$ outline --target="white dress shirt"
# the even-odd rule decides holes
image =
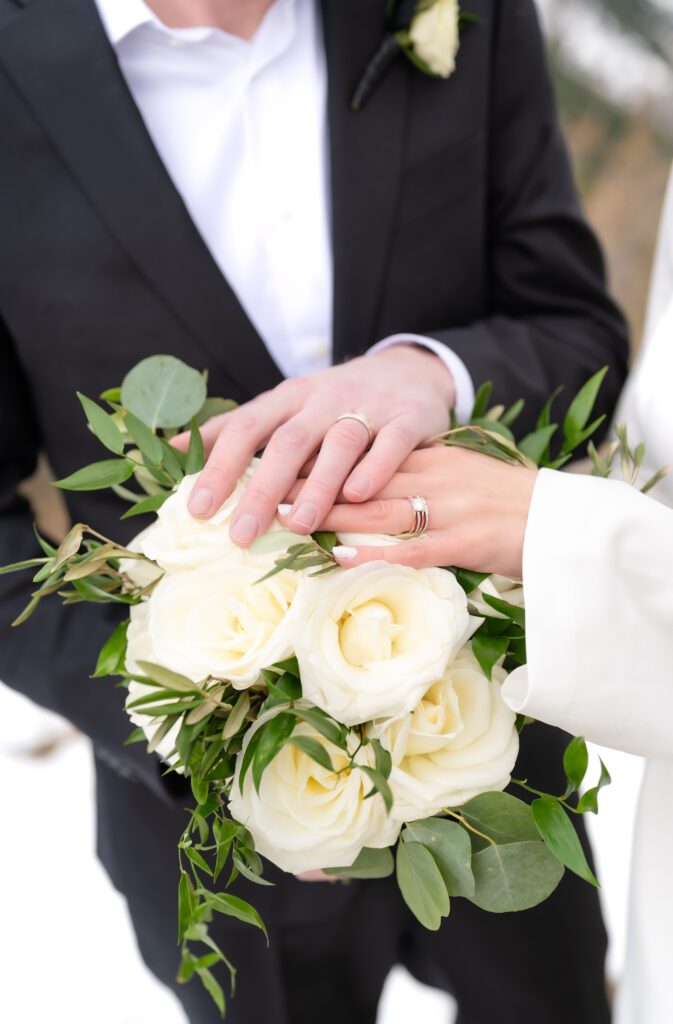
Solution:
[[[310,373],[328,366],[331,360],[333,282],[330,228],[329,142],[326,107],[327,71],[319,13],[315,0],[274,0],[250,42],[215,28],[169,28],[140,0],[95,0],[106,32],[117,55],[120,68],[156,148],[205,243],[282,372],[287,376]],[[457,394],[456,413],[460,419],[468,419],[475,396],[470,374],[458,356],[440,342],[413,335],[396,335],[373,347],[402,343],[422,344],[440,356],[453,374]]]
[[[648,758],[636,823],[626,964],[617,1002],[615,1024],[671,1024],[673,1020],[673,882],[670,874],[673,845],[673,506],[673,478],[669,475],[657,488],[658,502],[621,482],[541,471],[534,492],[524,546],[524,591],[526,604],[528,665],[511,673],[502,691],[511,708],[599,742]],[[673,460],[673,177],[665,210],[653,280],[645,344],[623,395],[617,419],[627,421],[632,446],[645,439],[648,446],[648,472]]]

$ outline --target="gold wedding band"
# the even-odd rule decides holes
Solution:
[[[414,513],[414,521],[412,529],[405,534],[405,537],[412,539],[423,536],[427,530],[429,525],[429,510],[426,500],[420,496],[406,496]]]
[[[357,421],[365,428],[368,434],[369,444],[370,446],[372,444],[375,436],[375,430],[373,425],[369,419],[365,415],[355,412],[348,412],[339,416],[335,422],[350,419]]]

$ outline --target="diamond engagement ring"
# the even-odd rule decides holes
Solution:
[[[408,496],[407,499],[411,505],[414,515],[414,521],[413,528],[404,535],[408,538],[417,538],[423,536],[427,530],[429,525],[429,512],[426,500],[420,496]]]
[[[375,436],[375,430],[373,425],[369,419],[365,415],[355,412],[349,412],[338,416],[335,422],[337,422],[348,419],[354,420],[360,423],[367,430],[370,445],[372,444]]]

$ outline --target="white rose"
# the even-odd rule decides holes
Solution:
[[[239,783],[240,765],[250,739],[268,716],[263,716],[247,733],[239,756],[229,802],[231,814],[249,829],[254,839],[256,850],[283,870],[293,873],[333,866],[351,866],[364,846],[379,848],[390,846],[397,840],[401,825],[391,820],[380,795],[365,799],[372,785],[364,773],[355,768],[336,774],[350,763],[344,752],[326,740],[306,723],[299,722],[293,734],[319,740],[329,753],[336,771],[331,772],[288,742],[263,772],[259,793],[255,790],[251,768],[247,772],[241,794]],[[356,755],[356,763],[374,767],[373,751],[370,745],[360,749]],[[359,745],[359,738],[353,734],[348,741],[351,755]]]
[[[262,566],[274,564],[274,557],[257,557],[234,545],[229,536],[229,529],[235,510],[260,459],[253,459],[238,481],[232,493],[214,515],[208,520],[195,519],[188,510],[187,503],[198,474],[185,476],[175,491],[164,503],[158,511],[156,521],[136,538],[139,544],[138,550],[155,561],[165,570],[173,571],[185,568],[196,568],[227,559],[243,564]],[[281,529],[281,525],[276,519],[270,529]]]
[[[126,662],[126,670],[133,673],[143,674],[137,664],[138,660],[156,662],[154,651],[149,634],[149,602],[145,601],[131,607],[130,612],[131,619],[127,634],[128,646]],[[133,701],[157,691],[155,688],[132,679],[129,683],[126,704],[126,710],[133,724],[143,729],[149,743],[152,741],[163,720],[155,720],[150,715],[140,714],[138,710],[129,706]],[[172,764],[178,757],[170,755],[175,745],[180,726],[179,720],[156,746],[157,755]]]
[[[486,678],[470,648],[466,647],[438,681],[429,688],[413,713],[371,723],[368,734],[379,739],[392,756],[393,766],[389,781],[394,799],[391,816],[402,822],[432,816],[446,807],[459,806],[482,792],[505,789],[518,753],[518,736],[515,725],[516,716],[505,704],[501,695],[501,686],[507,674],[498,666],[494,667],[491,682]]]
[[[468,595],[468,605],[472,613],[479,616],[489,616],[499,618],[507,618],[504,614],[495,610],[483,600],[483,595],[487,594],[492,597],[500,599],[516,607],[524,608],[524,593],[522,581],[494,574],[482,582],[480,586]]]
[[[410,25],[409,33],[414,52],[420,59],[426,63],[432,72],[446,79],[455,71],[455,60],[459,47],[459,0],[436,0],[432,4],[419,11],[413,18]]]
[[[413,710],[429,684],[441,676],[449,661],[465,642],[472,629],[465,594],[450,572],[440,569],[415,570],[407,566],[368,564],[303,581],[296,597],[290,639],[300,667],[304,697],[348,726],[375,718]]]
[[[259,568],[225,562],[213,563],[207,568],[187,570],[164,576],[154,589],[148,601],[131,609],[132,625],[139,608],[147,608],[147,630],[137,638],[133,631],[128,647],[127,670],[133,674],[133,664],[140,658],[158,663],[197,682],[209,676],[230,680],[234,687],[244,689],[258,678],[261,669],[290,656],[292,651],[289,639],[289,614],[299,582],[299,575],[288,571],[280,573],[263,582],[259,582]]]
[[[144,589],[163,575],[163,570],[153,562],[143,558],[138,559],[121,559],[120,568],[136,589]],[[152,524],[135,537],[129,544],[125,545],[127,549],[142,554],[144,541],[153,528]]]

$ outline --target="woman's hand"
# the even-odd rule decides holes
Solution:
[[[437,445],[411,453],[391,480],[371,501],[359,504],[337,503],[321,524],[321,529],[343,534],[354,533],[399,534],[412,530],[415,516],[408,498],[415,496],[424,497],[429,509],[429,528],[424,536],[387,546],[339,546],[333,551],[337,561],[346,568],[379,559],[420,568],[457,565],[472,570],[521,578],[524,535],[537,471],[511,465],[487,456],[452,447]]]

